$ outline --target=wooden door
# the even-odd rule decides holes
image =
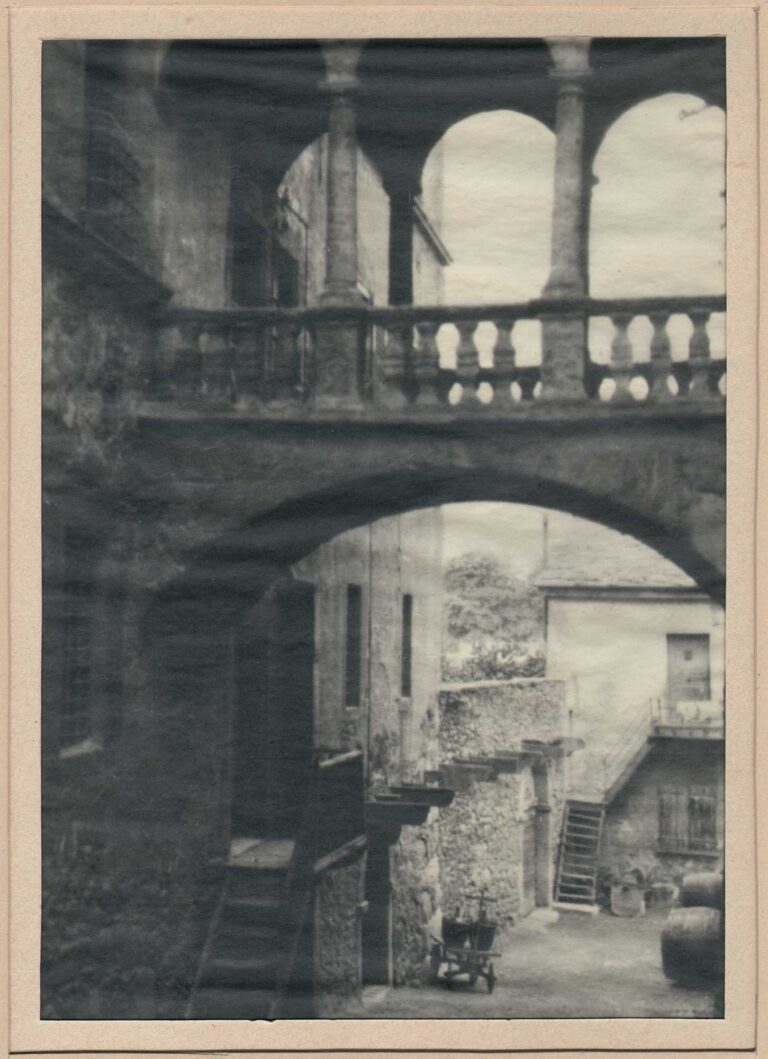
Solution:
[[[668,693],[670,706],[674,706],[681,702],[696,701],[707,701],[710,697],[710,644],[708,635],[679,635],[667,636],[668,652]]]
[[[237,681],[234,794],[232,811],[233,835],[255,837],[291,837],[298,828],[309,788],[313,747],[314,586],[302,582],[286,581],[275,584],[253,614],[240,635],[236,653]]]

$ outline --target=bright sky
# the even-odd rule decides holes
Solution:
[[[725,115],[690,95],[668,94],[633,107],[610,128],[596,158],[591,231],[591,286],[594,297],[723,292],[724,288],[724,177]],[[455,261],[445,271],[445,300],[449,303],[510,302],[539,296],[549,271],[554,135],[536,120],[510,111],[493,111],[473,116],[454,125],[441,140],[444,170],[443,237]],[[425,166],[424,185],[429,186],[432,155]]]

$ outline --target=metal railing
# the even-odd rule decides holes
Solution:
[[[436,409],[456,413],[512,413],[542,398],[556,397],[561,390],[562,346],[577,365],[577,400],[610,404],[660,403],[677,401],[723,402],[727,361],[712,356],[709,325],[711,315],[725,312],[725,296],[624,299],[542,299],[511,305],[406,307],[322,306],[297,309],[259,308],[215,310],[172,309],[161,320],[161,349],[150,367],[147,396],[159,400],[213,401],[256,411],[311,402],[317,366],[318,338],[344,330],[354,336],[360,402],[400,411]],[[610,329],[609,348],[601,361],[590,350],[591,324]],[[516,349],[522,325],[538,330],[538,353]],[[680,317],[689,333],[682,347],[671,339],[669,323]],[[552,337],[564,320],[570,331]]]
[[[680,701],[667,699],[658,701],[653,720],[653,731],[655,735],[685,738],[722,739],[724,732],[724,705],[708,699],[692,700],[684,705]]]

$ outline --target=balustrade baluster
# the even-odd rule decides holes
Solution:
[[[411,324],[397,323],[387,329],[385,342],[382,348],[374,351],[374,376],[376,380],[376,396],[385,407],[395,410],[403,409],[415,398],[412,379],[413,339],[413,328]]]
[[[494,322],[497,329],[497,340],[494,350],[494,371],[493,382],[494,396],[493,405],[498,410],[512,408],[514,403],[511,392],[511,386],[516,376],[516,352],[513,342],[513,334],[516,321],[498,320]]]
[[[303,319],[295,319],[290,321],[288,325],[290,349],[292,358],[290,373],[291,377],[289,383],[289,396],[296,400],[303,402],[307,396],[305,370],[305,332]]]
[[[633,319],[633,313],[621,312],[610,316],[616,330],[611,346],[611,362],[612,376],[615,382],[615,390],[611,401],[626,401],[632,399],[630,387],[634,371],[633,347],[628,335],[628,329]]]
[[[204,396],[222,399],[229,394],[227,370],[227,346],[226,335],[221,327],[213,326],[204,328],[199,340],[199,347],[201,355],[202,375],[201,391]]]
[[[537,386],[541,380],[541,369],[534,366],[518,369],[516,375],[516,380],[520,388],[522,402],[528,402],[536,399],[535,391]]]
[[[456,367],[457,381],[462,385],[462,393],[461,404],[482,407],[477,395],[478,385],[479,363],[478,353],[474,340],[474,336],[477,326],[476,321],[462,321],[455,324],[459,333],[459,343],[457,349],[457,363]]]
[[[437,346],[436,337],[439,325],[433,322],[423,321],[416,325],[419,341],[418,347],[415,351],[414,375],[418,390],[418,403],[420,407],[436,407],[441,405],[440,387],[439,351]]]
[[[186,396],[197,397],[204,393],[203,378],[203,359],[201,351],[201,344],[203,333],[203,326],[199,323],[192,321],[180,324],[181,343],[181,354],[178,360],[179,365],[178,376],[181,390]]]
[[[264,357],[265,351],[265,326],[258,323],[253,325],[249,324],[238,330],[237,335],[237,371],[238,399],[247,401],[258,400],[262,394],[265,371]]]
[[[714,397],[711,380],[711,357],[710,342],[707,327],[711,313],[707,310],[693,309],[688,312],[693,328],[689,342],[689,353],[690,381],[688,388],[687,396],[698,399]]]
[[[654,330],[650,345],[650,356],[652,376],[648,395],[649,399],[658,402],[672,400],[675,396],[670,389],[670,381],[673,377],[672,373],[673,363],[671,355],[671,346],[667,326],[670,316],[670,312],[656,312],[647,314]]]

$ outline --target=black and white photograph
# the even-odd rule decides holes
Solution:
[[[42,41],[42,662],[40,734],[42,880],[39,1019],[47,1021],[727,1019],[725,870],[726,178],[726,45],[724,36],[280,37],[270,39],[53,38]]]

